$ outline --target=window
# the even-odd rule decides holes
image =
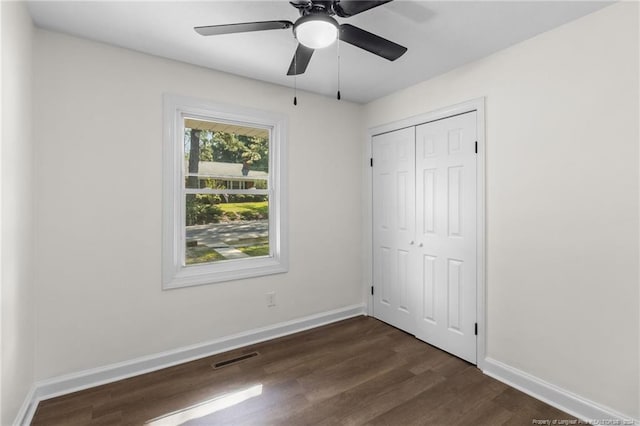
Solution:
[[[164,98],[163,202],[163,285],[165,289],[204,284],[285,272],[288,268],[286,220],[286,181],[284,168],[286,121],[281,115],[166,94]]]

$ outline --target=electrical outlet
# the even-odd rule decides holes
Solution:
[[[268,307],[272,307],[276,306],[276,293],[274,292],[270,292],[266,294],[267,301],[267,305]]]

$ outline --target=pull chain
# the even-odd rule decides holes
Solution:
[[[339,37],[336,41],[337,49],[337,82],[338,86],[337,95],[337,99],[339,100],[341,99],[340,86],[340,42]]]
[[[294,106],[297,106],[297,50],[294,55],[294,97],[293,102]]]

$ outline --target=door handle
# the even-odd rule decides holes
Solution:
[[[423,247],[423,243],[419,243],[418,246],[419,247]]]
[[[413,245],[414,243],[413,239],[412,241],[409,242],[409,245]]]

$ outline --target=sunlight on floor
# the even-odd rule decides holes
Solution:
[[[153,419],[146,422],[145,424],[157,426],[179,425],[188,421],[206,416],[213,413],[243,402],[253,397],[262,395],[262,383],[242,390],[226,394],[193,406]]]

